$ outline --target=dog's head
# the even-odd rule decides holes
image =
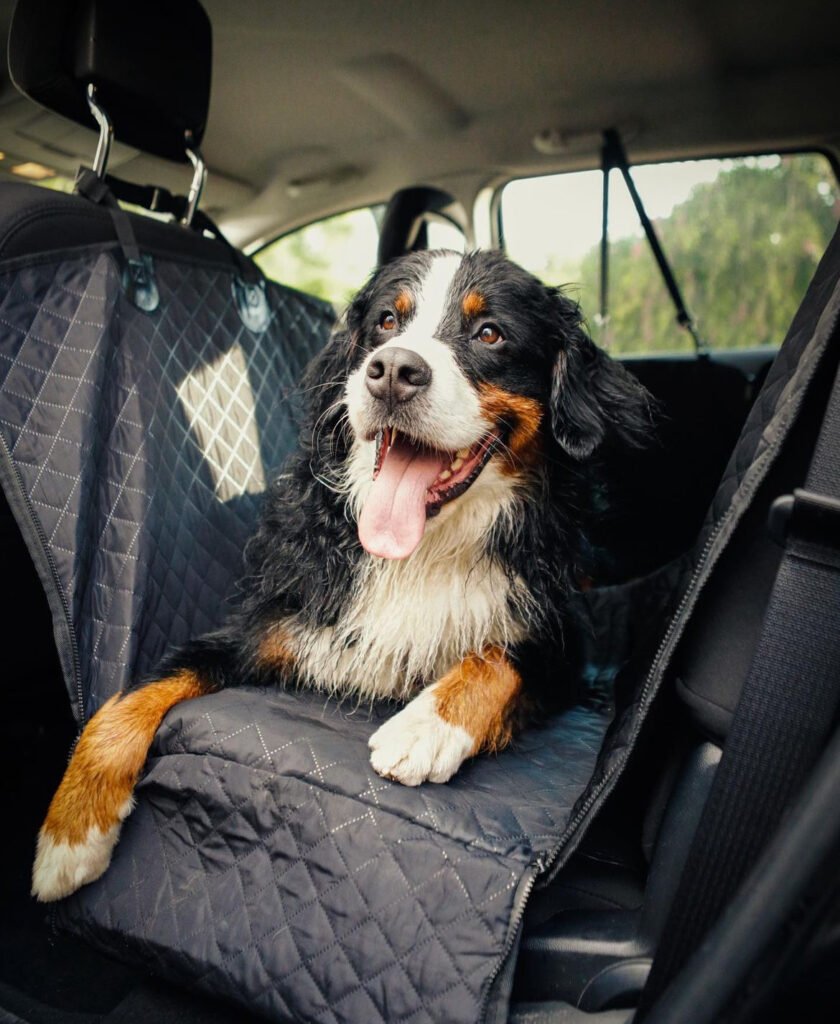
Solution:
[[[646,394],[628,373],[594,345],[582,329],[578,306],[496,252],[455,253],[437,251],[408,255],[377,271],[348,309],[347,332],[334,338],[327,371],[347,377],[343,397],[352,431],[349,482],[358,516],[360,541],[370,553],[387,558],[405,558],[418,546],[429,521],[453,503],[463,504],[483,498],[504,479],[509,493],[547,459],[587,460],[610,433],[635,444],[647,428]]]

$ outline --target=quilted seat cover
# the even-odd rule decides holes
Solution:
[[[60,906],[60,922],[106,950],[284,1021],[367,1022],[505,1020],[519,927],[529,893],[559,870],[622,771],[697,595],[792,421],[836,321],[840,246],[835,240],[747,424],[698,549],[694,574],[648,673],[627,669],[616,706],[605,689],[625,651],[630,614],[651,622],[674,591],[668,576],[591,597],[596,624],[593,700],[528,733],[502,756],[475,759],[448,785],[409,788],[381,779],[368,766],[366,740],[388,709],[363,710],[303,693],[229,690],[175,707],[162,725],[110,870]],[[51,601],[57,642],[71,694],[82,721],[128,679],[151,670],[167,646],[203,632],[222,621],[266,475],[274,471],[293,442],[293,388],[304,362],[326,339],[331,312],[315,300],[272,286],[270,327],[259,336],[244,328],[232,297],[235,269],[222,263],[155,253],[161,304],[155,315],[139,312],[122,293],[120,256],[112,244],[3,260],[2,201],[0,197],[0,476]]]
[[[311,694],[228,691],[173,709],[160,733],[139,793],[139,806],[129,820],[104,885],[96,883],[65,908],[76,929],[105,948],[121,948],[155,970],[245,1002],[278,1021],[475,1022],[515,935],[524,897],[567,822],[573,804],[591,776],[608,719],[605,712],[577,710],[525,738],[513,754],[475,760],[449,784],[405,787],[378,777],[368,765],[367,737],[392,709],[363,713],[331,704]]]
[[[265,331],[255,335],[245,327],[235,306],[232,268],[159,259],[154,264],[161,305],[152,315],[137,309],[123,294],[118,258],[114,251],[77,253],[0,272],[0,409],[7,495],[27,536],[54,610],[59,651],[78,718],[83,721],[131,679],[151,672],[167,647],[220,625],[242,563],[242,546],[252,530],[266,476],[277,470],[295,443],[297,431],[290,398],[304,366],[327,339],[334,315],[329,305],[286,289],[271,286],[272,318]]]

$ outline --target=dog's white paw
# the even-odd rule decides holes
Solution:
[[[32,895],[41,902],[51,902],[68,896],[84,885],[98,879],[109,866],[114,848],[119,837],[122,821],[133,807],[133,801],[129,801],[120,811],[120,820],[104,831],[95,825],[91,826],[82,842],[74,843],[63,840],[42,828],[38,837],[32,880]]]
[[[433,691],[435,687],[429,687],[375,732],[370,739],[371,765],[378,774],[413,787],[425,781],[441,783],[448,781],[474,751],[475,739],[462,727],[449,724],[437,712]]]

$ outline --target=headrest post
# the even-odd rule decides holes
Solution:
[[[98,103],[96,95],[96,86],[90,82],[87,86],[87,102],[90,110],[99,127],[99,138],[93,164],[93,171],[100,180],[104,179],[109,159],[113,136],[113,126],[110,118],[102,106]]]
[[[185,151],[194,169],[193,177],[189,189],[186,208],[181,222],[185,227],[190,225],[197,210],[207,177],[207,168],[198,146],[194,144],[192,133],[188,130],[185,134]]]

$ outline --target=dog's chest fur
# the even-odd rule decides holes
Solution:
[[[522,641],[527,633],[528,596],[521,582],[508,576],[486,553],[486,535],[498,515],[509,514],[515,501],[513,493],[492,471],[465,503],[446,507],[437,521],[431,523],[417,551],[407,560],[383,560],[366,556],[360,564],[347,607],[334,627],[311,628],[292,618],[283,625],[291,642],[301,683],[331,692],[355,695],[362,700],[392,697],[406,699],[417,687],[435,681],[467,655],[491,643],[506,646]],[[506,492],[500,502],[500,488]]]

